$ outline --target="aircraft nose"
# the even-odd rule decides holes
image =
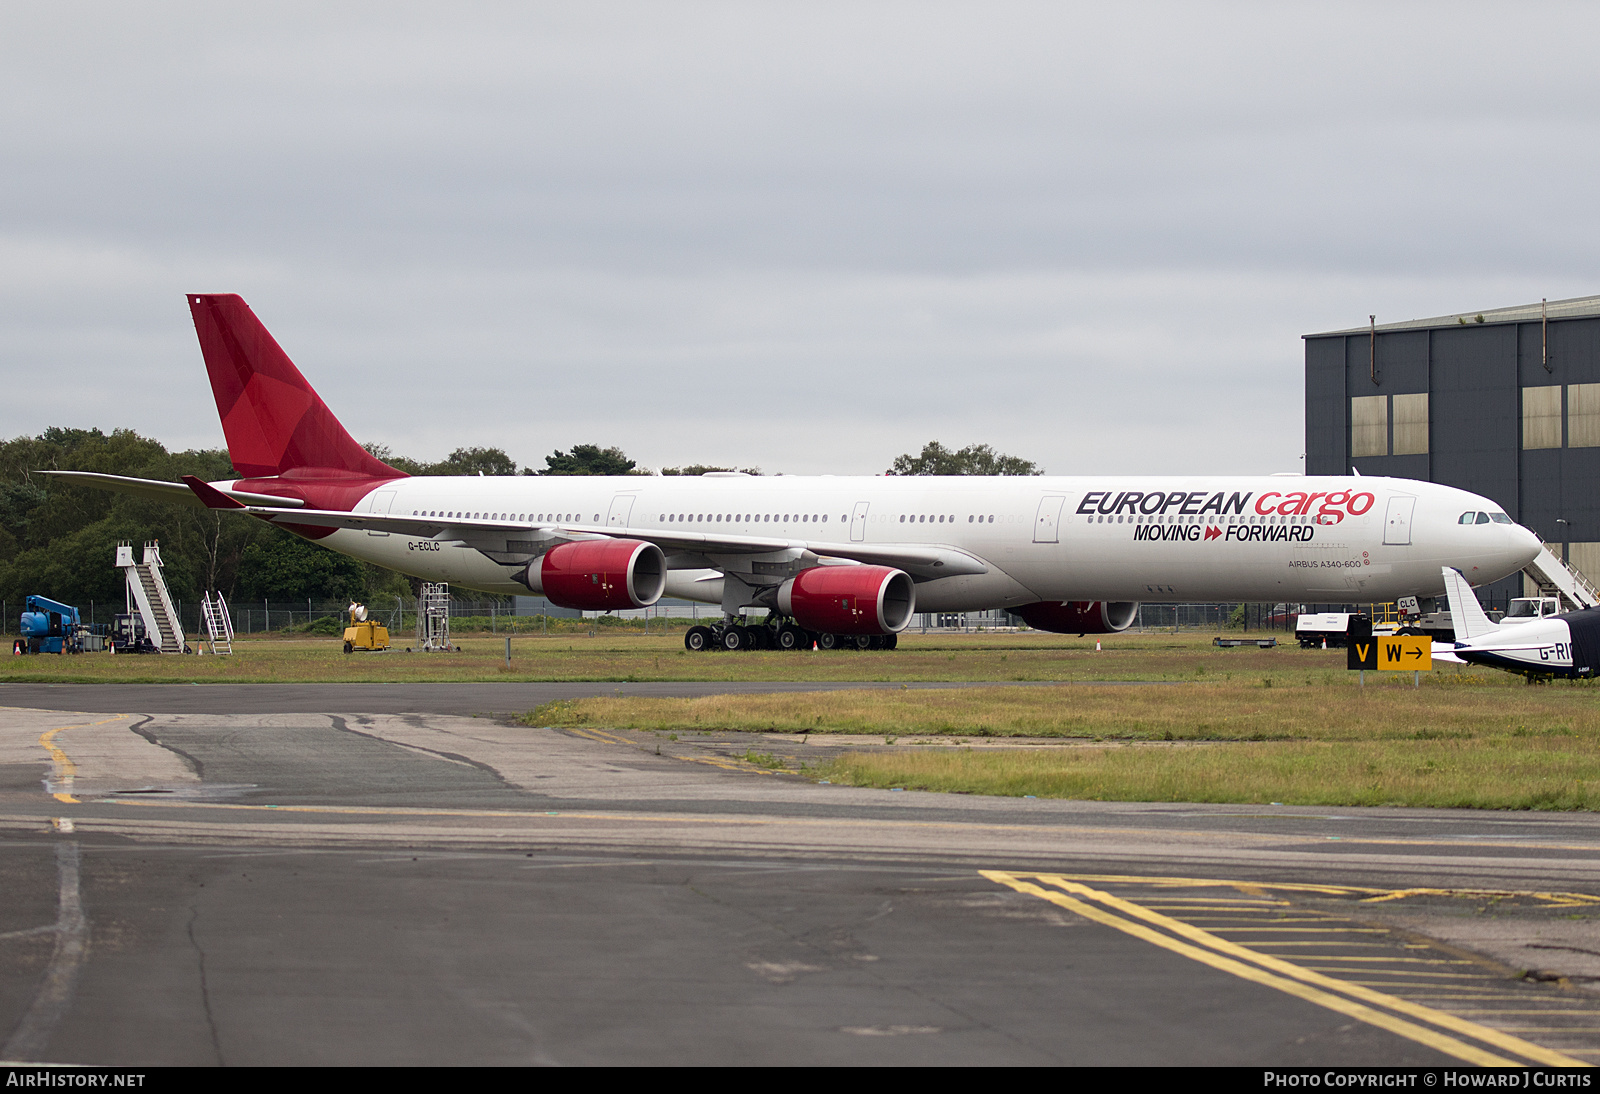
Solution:
[[[1510,542],[1509,549],[1515,556],[1519,568],[1533,561],[1543,550],[1543,543],[1535,533],[1521,525],[1513,525],[1508,528]]]

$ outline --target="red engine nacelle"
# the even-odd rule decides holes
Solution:
[[[778,608],[809,630],[847,635],[878,635],[898,632],[907,626],[914,611],[915,593],[912,579],[902,571],[882,566],[861,565],[857,566],[816,566],[802,571],[779,588]]]
[[[570,542],[556,546],[528,567],[525,583],[536,592],[541,592],[553,603],[561,607],[592,611],[608,611],[644,607],[654,604],[664,592],[667,569],[664,553],[654,544],[637,540],[616,539]]]
[[[1116,633],[1125,630],[1133,623],[1139,608],[1138,602],[1038,602],[1011,610],[1036,629],[1059,633],[1084,634]]]

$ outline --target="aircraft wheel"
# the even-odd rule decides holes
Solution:
[[[881,648],[885,650],[893,650],[897,648],[897,644],[898,634],[883,635]]]
[[[694,626],[687,631],[684,640],[685,648],[691,652],[698,652],[707,648],[711,643],[711,633],[708,627],[701,626]]]
[[[823,650],[833,650],[839,647],[840,643],[840,636],[830,633],[822,633],[817,635],[816,639],[816,643],[819,648]]]
[[[871,650],[874,645],[874,636],[862,635],[849,640],[849,644],[856,650],[865,651]]]
[[[774,642],[777,649],[784,650],[793,650],[801,648],[805,638],[804,633],[801,629],[792,625],[786,624],[778,629],[774,637]]]
[[[759,650],[770,648],[772,633],[767,627],[757,625],[745,628],[749,642],[748,649]]]
[[[722,636],[722,647],[729,651],[738,651],[749,648],[749,640],[743,627],[727,627]]]

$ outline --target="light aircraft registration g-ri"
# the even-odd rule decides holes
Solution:
[[[698,477],[410,477],[375,458],[353,440],[242,299],[235,295],[192,295],[189,303],[237,480],[172,483],[87,473],[61,473],[81,482],[260,518],[340,552],[417,577],[499,594],[538,594],[565,608],[605,612],[649,606],[665,595],[718,605],[721,622],[689,631],[689,648],[891,647],[914,613],[1010,609],[1035,628],[1067,633],[1110,633],[1128,628],[1141,600],[1369,602],[1443,593],[1442,567],[1454,567],[1477,585],[1515,573],[1539,554],[1540,541],[1485,498],[1434,483],[1373,477],[767,477],[721,472]],[[745,625],[746,609],[768,609],[765,623]],[[1462,523],[1462,512],[1491,514],[1483,523]]]

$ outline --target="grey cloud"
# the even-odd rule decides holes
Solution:
[[[928,438],[990,442],[1060,470],[1294,470],[1300,453],[1300,333],[1355,323],[1594,292],[1596,102],[1587,45],[1600,18],[1582,6],[1363,5],[636,5],[60,5],[6,8],[0,28],[0,434],[31,433],[51,424],[129,425],[178,445],[220,443],[182,298],[190,290],[244,294],[356,434],[432,459],[463,443],[500,443],[526,462],[575,442],[617,443],[651,465],[706,459],[800,472],[872,472]],[[1560,25],[1524,49],[1525,27]]]

